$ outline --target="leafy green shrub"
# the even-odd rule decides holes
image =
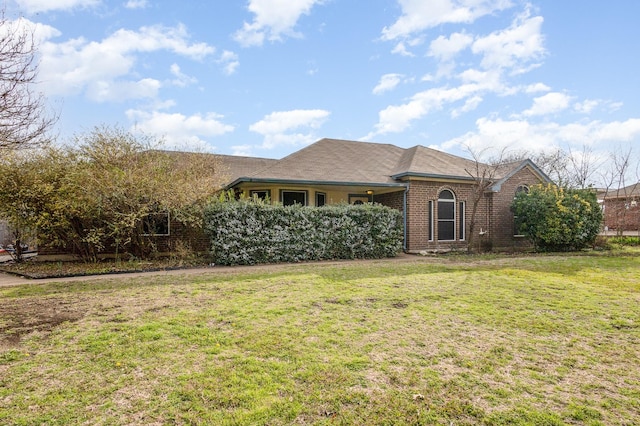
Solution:
[[[321,208],[273,205],[247,200],[215,202],[205,209],[205,231],[210,238],[212,255],[215,263],[228,265],[304,261],[334,259],[379,258],[396,256],[402,245],[402,225],[400,212],[382,205],[369,205],[355,206],[347,205],[325,206]]]
[[[550,251],[563,251],[578,250],[593,244],[600,230],[602,219],[602,212],[598,204],[595,192],[588,189],[567,189],[551,185],[538,185],[530,188],[529,193],[521,192],[516,195],[511,207],[520,224],[519,231],[529,238],[537,250]]]

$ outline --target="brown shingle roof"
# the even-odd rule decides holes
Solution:
[[[322,182],[365,183],[387,184],[395,182],[391,175],[403,153],[404,149],[393,145],[373,143],[348,141],[332,139],[323,139],[317,142],[289,155],[276,163],[252,175],[251,178],[262,179]]]
[[[397,166],[393,176],[409,175],[413,175],[457,177],[470,178],[468,171],[472,173],[475,169],[476,163],[470,160],[433,149],[422,146],[416,146],[406,150],[401,162]]]
[[[279,160],[266,158],[250,157],[227,155],[220,155],[216,154],[215,156],[220,160],[221,164],[225,169],[226,173],[229,177],[229,182],[232,182],[242,177],[247,177],[252,175],[261,170],[278,162]]]
[[[250,174],[234,174],[233,184],[243,181],[253,180],[258,181],[288,181],[293,182],[370,184],[399,186],[399,178],[410,176],[471,179],[476,169],[476,162],[471,160],[422,146],[417,146],[406,149],[394,145],[333,139],[322,139],[280,160],[268,160],[264,163],[265,167]],[[505,164],[496,169],[497,174],[492,177],[499,180],[522,166],[523,162]],[[244,157],[248,161],[257,160]],[[226,157],[231,161],[232,156]]]

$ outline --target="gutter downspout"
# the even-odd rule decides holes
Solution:
[[[404,234],[403,239],[403,250],[406,254],[407,250],[407,195],[409,191],[410,184],[408,183],[407,182],[403,196],[403,230]]]

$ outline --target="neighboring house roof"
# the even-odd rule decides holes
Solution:
[[[412,177],[466,180],[474,180],[477,167],[489,169],[490,166],[457,156],[422,146],[417,146],[406,149],[394,145],[333,139],[322,139],[280,160],[274,160],[267,162],[265,167],[254,172],[236,176],[227,187],[232,187],[242,182],[291,183],[339,185],[339,184],[381,186],[404,186],[401,180]],[[493,180],[499,180],[508,177],[527,165],[533,168],[542,178],[550,181],[547,176],[529,160],[503,165],[494,170],[499,174],[492,176]],[[231,160],[233,156],[226,156],[225,160]]]
[[[639,182],[614,191],[603,191],[603,195],[605,199],[621,199],[636,198],[640,197],[640,182]]]

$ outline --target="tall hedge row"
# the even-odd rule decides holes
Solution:
[[[212,203],[205,211],[205,230],[211,242],[211,253],[216,264],[228,265],[306,261],[336,259],[379,258],[396,256],[402,247],[403,231],[401,213],[394,209],[379,205],[363,205],[359,206],[345,205],[314,207],[270,205],[252,201],[242,200],[238,201]]]

